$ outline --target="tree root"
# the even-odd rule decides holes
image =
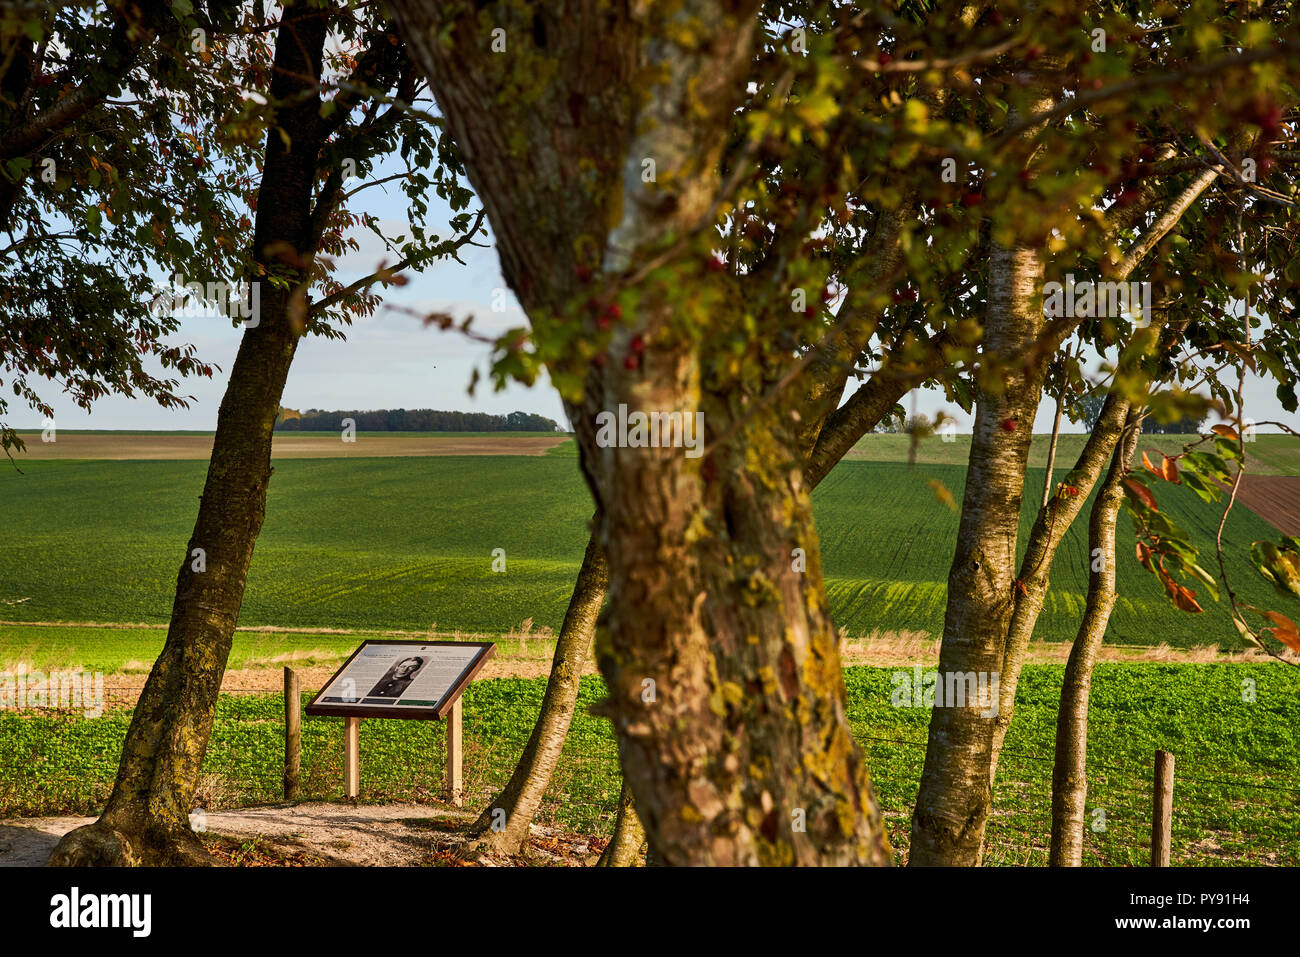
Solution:
[[[81,867],[126,866],[216,866],[216,861],[193,832],[187,828],[164,828],[156,826],[112,825],[102,820],[77,828],[67,834],[58,842],[46,866]]]

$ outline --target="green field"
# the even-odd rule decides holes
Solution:
[[[461,456],[279,460],[270,489],[266,522],[255,555],[240,620],[244,626],[506,632],[528,619],[558,629],[585,543],[591,501],[570,452],[544,456]],[[101,461],[49,460],[0,471],[0,505],[7,519],[0,540],[0,618],[21,622],[122,622],[166,624],[206,465],[199,461]],[[881,632],[939,632],[958,515],[938,502],[926,482],[937,478],[960,500],[965,466],[929,460],[964,457],[967,442],[926,442],[915,470],[899,462],[906,438],[870,435],[813,495],[834,621],[853,635]],[[1120,518],[1120,594],[1108,637],[1113,643],[1186,646],[1216,642],[1235,648],[1236,637],[1224,607],[1207,601],[1205,615],[1191,616],[1171,609],[1154,579],[1136,564],[1129,521]],[[1063,541],[1037,637],[1042,640],[1071,640],[1082,608],[1088,570],[1084,520]],[[1277,535],[1265,522],[1239,506],[1228,521],[1229,571],[1242,599],[1300,615],[1300,601],[1278,598],[1244,559],[1252,540]],[[1163,506],[1205,550],[1211,549],[1219,513],[1182,488],[1161,488]],[[1262,435],[1255,448],[1285,466],[1296,456],[1297,441]],[[0,626],[0,646],[8,651],[49,639],[13,626]],[[1031,469],[1022,529],[1027,533],[1043,472]],[[492,552],[501,547],[507,555],[506,573],[492,573]],[[1142,447],[1181,444],[1181,438],[1154,437]]]
[[[544,456],[458,456],[278,460],[241,616],[241,626],[275,625],[290,631],[238,631],[230,659],[231,668],[333,665],[366,635],[388,629],[508,633],[526,619],[557,629],[584,546],[591,504],[568,441]],[[1174,863],[1300,864],[1300,674],[1277,664],[1102,664],[1093,688],[1089,813],[1105,812],[1105,830],[1088,830],[1087,864],[1142,865],[1149,859],[1150,764],[1156,747],[1177,753]],[[71,667],[107,672],[109,701],[133,701],[125,675],[143,675],[160,648],[206,465],[202,462],[37,460],[1,473],[0,618],[20,623],[0,626],[0,671],[20,662],[48,671]],[[960,501],[967,441],[924,444],[915,469],[905,466],[906,438],[872,435],[826,479],[813,498],[835,621],[851,634],[939,632],[958,515],[937,500],[928,482],[938,479]],[[95,721],[64,713],[0,713],[0,816],[95,812],[109,792],[131,711],[114,708]],[[1035,664],[1026,668],[996,790],[987,848],[989,864],[1040,864],[1046,862],[1052,745],[1061,667]],[[928,710],[891,708],[888,669],[847,668],[848,718],[866,752],[895,847],[903,854],[923,760]],[[196,802],[211,809],[277,800],[281,775],[282,701],[260,691],[222,694]],[[586,710],[604,694],[599,678],[586,678],[575,722],[539,820],[583,833],[608,834],[619,792],[616,750],[609,723]],[[468,689],[466,777],[471,807],[480,805],[503,785],[532,728],[545,680],[512,678],[478,682]],[[434,801],[442,789],[442,726],[433,723],[372,721],[363,725],[363,801]],[[1121,595],[1110,624],[1111,643],[1234,646],[1232,630],[1220,605],[1195,618],[1173,610],[1132,556],[1132,529],[1121,520]],[[1063,543],[1037,637],[1072,639],[1088,575],[1082,521]],[[304,799],[341,798],[341,737],[338,719],[310,719],[303,726]],[[1242,599],[1289,611],[1242,558],[1251,540],[1276,533],[1243,507],[1229,520],[1230,570]],[[1160,502],[1202,547],[1209,548],[1218,514],[1181,488],[1165,487]],[[1257,464],[1292,472],[1297,445],[1260,438]],[[1040,467],[1030,473],[1022,533],[1027,532],[1043,477]],[[139,622],[132,628],[46,625],[39,622]],[[490,571],[494,548],[506,549],[507,572]],[[1155,437],[1142,447],[1177,449],[1182,439]],[[1242,700],[1245,681],[1256,683],[1256,701]],[[1078,454],[1068,439],[1061,458]]]
[[[35,626],[0,626],[0,671],[15,671],[18,664],[46,672],[81,670],[92,672],[146,674],[161,650],[166,636],[166,626],[135,627],[69,626]],[[318,664],[339,664],[366,638],[381,635],[356,632],[337,634],[239,630],[235,635],[228,663],[230,669],[274,667],[281,663],[302,667]]]
[[[1300,864],[1300,673],[1278,665],[1102,665],[1098,666],[1093,688],[1088,810],[1090,826],[1105,814],[1105,830],[1087,829],[1085,863],[1136,866],[1149,861],[1151,761],[1157,747],[1177,753],[1173,846],[1174,864]],[[116,711],[96,720],[0,713],[0,816],[96,812],[109,791],[130,712]],[[1051,755],[1061,667],[1030,664],[1023,674],[1016,717],[1007,740],[987,841],[988,864],[1044,864],[1049,830]],[[929,710],[891,707],[888,669],[847,668],[848,720],[869,757],[873,780],[896,850],[904,851],[922,764]],[[280,800],[283,701],[277,695],[223,695],[201,778],[198,806],[213,809]],[[619,791],[616,749],[609,721],[589,715],[587,708],[605,694],[599,678],[586,678],[563,756],[538,820],[588,834],[609,834]],[[466,781],[469,807],[482,807],[500,788],[530,735],[546,680],[502,679],[472,684],[466,694]],[[367,721],[362,724],[362,801],[435,800],[443,782],[442,724],[430,722]],[[303,799],[341,800],[341,719],[309,718],[303,724]],[[1245,680],[1255,681],[1255,702],[1242,701]]]

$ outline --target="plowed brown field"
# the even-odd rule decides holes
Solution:
[[[540,434],[536,436],[502,436],[480,435],[414,436],[398,433],[358,435],[354,442],[343,442],[339,434],[329,435],[276,433],[273,442],[273,458],[319,458],[475,455],[542,455],[569,437],[561,434]],[[21,434],[27,451],[15,454],[15,461],[38,459],[153,460],[205,460],[210,457],[212,442],[211,434],[109,433],[88,434],[59,432],[54,442],[43,442],[40,433]]]
[[[1251,510],[1285,534],[1300,535],[1300,476],[1257,475],[1247,474],[1243,479],[1242,486],[1238,493],[1238,499]]]

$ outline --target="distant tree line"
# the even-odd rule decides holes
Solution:
[[[1171,423],[1162,422],[1149,415],[1143,419],[1141,430],[1143,434],[1198,434],[1201,430],[1206,416],[1187,415]],[[1100,417],[1105,400],[1105,395],[1094,393],[1086,396],[1079,400],[1078,409],[1089,432],[1094,430]]]
[[[498,432],[554,432],[561,429],[553,419],[539,415],[517,411],[504,415],[475,412],[448,411],[425,409],[407,410],[403,409],[362,411],[353,410],[339,411],[309,409],[300,413],[280,416],[275,427],[281,431],[335,431],[342,428],[343,419],[353,419],[357,431]]]

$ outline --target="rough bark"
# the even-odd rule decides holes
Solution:
[[[1011,358],[1027,352],[1042,332],[1044,322],[1040,294],[1044,263],[1035,249],[994,246],[990,257],[988,303],[984,335],[984,355],[993,368],[1002,370],[1001,382],[989,383],[978,391],[975,424],[955,554],[948,581],[948,596],[939,665],[940,677],[952,673],[1000,674],[1002,654],[1015,600],[1016,540],[1033,421],[1045,375],[1042,363],[1015,363]],[[939,864],[978,865],[990,802],[989,773],[994,723],[990,703],[967,700],[964,707],[936,707],[932,713],[925,763],[913,818],[909,863],[921,866]]]
[[[543,703],[528,743],[505,788],[470,828],[470,834],[480,838],[468,848],[467,853],[520,853],[561,754],[576,705],[583,668],[592,645],[597,618],[606,593],[609,573],[603,548],[594,535],[589,540],[557,642]]]
[[[604,555],[594,538],[590,539],[557,646],[542,708],[528,743],[504,791],[471,826],[470,835],[486,835],[499,808],[506,814],[504,831],[468,845],[468,855],[489,851],[512,854],[520,853],[542,797],[552,777],[568,731],[580,684],[578,678],[594,633],[595,621],[606,591],[608,574]],[[815,487],[847,450],[878,423],[910,388],[924,380],[942,366],[942,353],[936,352],[934,360],[923,368],[872,379],[834,412],[828,411],[819,393],[805,401],[809,413],[804,420],[813,424],[801,437],[801,443],[814,442],[804,466],[804,478],[809,487]],[[644,829],[634,810],[629,814],[631,795],[624,784],[615,834],[622,835],[635,831],[644,843]],[[584,613],[575,618],[575,609],[590,609],[590,618]],[[598,558],[599,576],[590,574]],[[525,799],[531,803],[527,809],[520,803]]]
[[[890,853],[861,752],[848,731],[836,635],[831,628],[797,436],[788,416],[744,406],[766,384],[711,365],[710,342],[736,336],[727,310],[698,309],[687,290],[736,278],[708,274],[699,258],[719,190],[718,164],[752,51],[757,4],[693,1],[671,8],[625,8],[578,2],[559,8],[488,3],[475,19],[423,0],[401,0],[394,9],[465,159],[467,172],[488,209],[505,274],[540,337],[572,330],[583,274],[592,269],[639,294],[637,309],[615,333],[610,352],[622,357],[637,336],[644,350],[637,361],[607,363],[571,408],[585,474],[604,517],[597,531],[609,557],[610,599],[596,636],[597,657],[611,694],[605,707],[619,734],[624,773],[654,852],[670,864],[889,863]],[[701,458],[686,458],[680,449],[597,446],[595,414],[622,405],[634,410],[702,412],[709,438],[731,436]],[[501,24],[512,47],[510,57],[491,53],[479,21]],[[640,177],[646,156],[672,174],[649,189]],[[637,272],[652,257],[678,274],[672,283]],[[545,78],[523,91],[515,77]],[[791,562],[796,548],[805,550],[806,567]]]
[[[625,781],[621,788],[619,804],[615,827],[609,843],[599,859],[596,866],[603,867],[626,867],[637,866],[639,853],[646,840],[645,830],[636,811],[631,791]]]
[[[210,462],[195,525],[182,562],[167,638],[143,690],[129,726],[113,790],[99,821],[71,832],[58,843],[50,859],[51,865],[200,864],[211,862],[189,825],[189,815],[239,612],[254,546],[264,518],[274,420],[302,327],[290,305],[296,288],[263,283],[259,321],[245,330],[220,409]],[[286,104],[276,118],[292,147],[274,129],[269,132],[254,235],[254,257],[261,265],[279,266],[287,248],[295,259],[313,254],[312,201],[320,144],[317,136],[319,100],[313,78],[319,75],[327,21],[316,12],[297,5],[287,10],[276,50],[271,99]],[[205,550],[205,570],[193,558],[195,548]]]
[[[1094,501],[1089,520],[1089,554],[1093,562],[1083,617],[1066,665],[1058,712],[1052,784],[1052,826],[1049,864],[1053,866],[1081,866],[1082,858],[1087,790],[1086,767],[1088,713],[1092,673],[1116,597],[1116,519],[1124,497],[1122,481],[1133,459],[1140,430],[1140,413],[1135,409],[1127,415],[1124,434],[1114,452],[1109,471]],[[1095,569],[1100,558],[1100,570]]]

